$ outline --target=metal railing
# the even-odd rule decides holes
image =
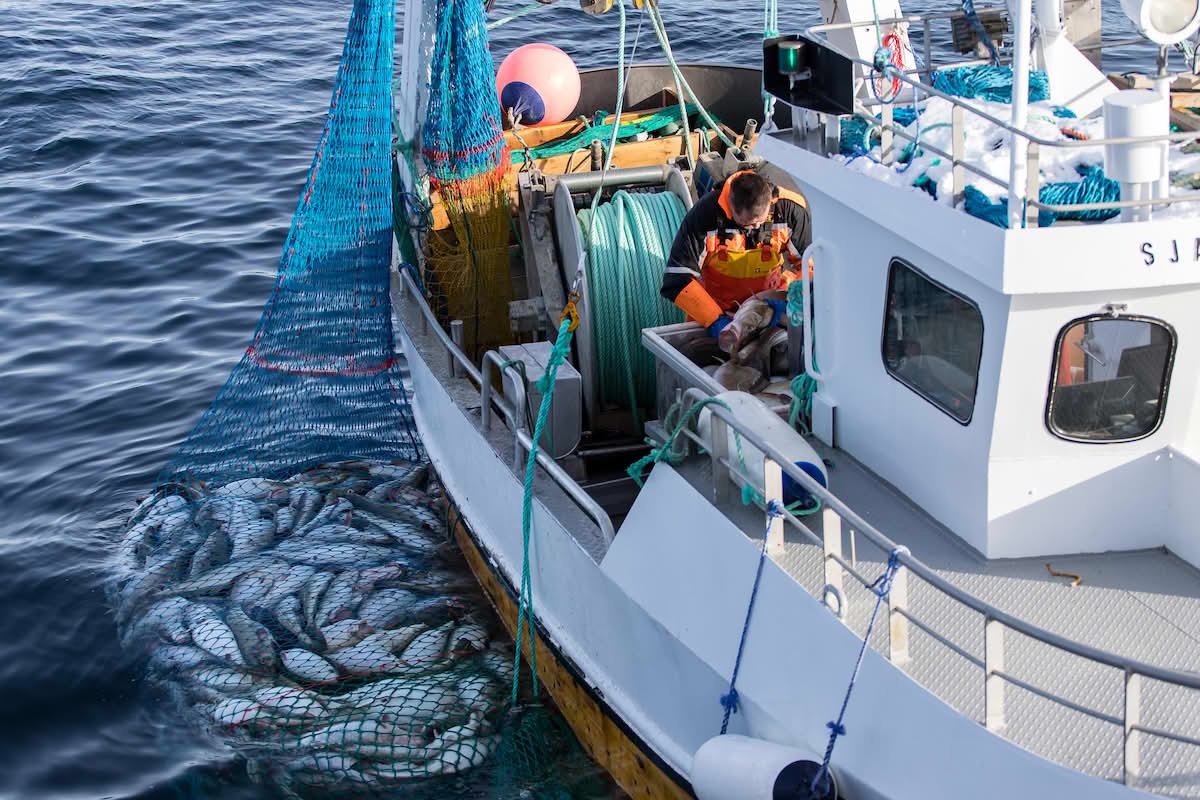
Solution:
[[[965,187],[963,171],[968,171],[1007,191],[1010,183],[971,163],[965,156],[965,132],[963,116],[964,110],[1025,140],[1028,148],[1025,160],[1026,177],[1024,227],[1038,228],[1038,210],[1058,213],[1122,209],[1199,202],[1200,193],[1138,200],[1128,200],[1064,205],[1040,202],[1040,148],[1090,148],[1121,144],[1137,144],[1200,140],[1200,131],[1184,131],[1152,136],[1078,140],[1073,139],[1057,140],[1046,139],[1017,128],[977,107],[967,98],[955,97],[932,86],[932,73],[969,65],[991,63],[980,59],[964,60],[932,67],[932,51],[931,22],[966,16],[961,10],[927,15],[909,15],[878,20],[813,25],[805,29],[804,36],[837,52],[856,64],[872,70],[872,63],[838,47],[822,35],[830,32],[897,24],[922,24],[925,69],[907,70],[888,69],[886,73],[924,95],[941,98],[952,104],[951,122],[952,152],[947,152],[924,141],[919,142],[920,147],[945,159],[952,165],[953,199],[956,206],[962,201]],[[890,137],[897,136],[917,146],[919,135],[915,137],[893,123],[894,102],[880,103],[882,121],[865,110],[856,110],[852,116],[881,127],[881,162],[889,166],[896,155]],[[1134,38],[1092,46],[1086,49],[1118,49],[1135,44],[1146,44],[1146,39]],[[926,74],[927,81],[914,80],[910,75]]]
[[[685,428],[684,435],[707,451],[712,462],[714,502],[725,501],[733,474],[749,479],[728,452],[727,426],[764,455],[764,501],[782,500],[781,482],[771,474],[786,474],[823,503],[821,536],[815,533],[802,519],[785,510],[782,517],[811,543],[821,548],[824,586],[817,598],[844,620],[848,610],[843,578],[848,575],[865,588],[874,583],[841,555],[843,522],[886,554],[894,552],[905,569],[897,571],[887,601],[889,636],[887,658],[898,666],[910,662],[909,625],[914,626],[982,671],[983,722],[989,730],[1002,735],[1006,726],[1004,688],[1009,683],[1064,707],[1123,729],[1122,774],[1125,784],[1132,784],[1140,772],[1141,734],[1200,747],[1200,739],[1143,725],[1141,718],[1143,682],[1147,679],[1191,690],[1200,690],[1200,674],[1166,669],[1085,645],[1018,619],[953,585],[865,520],[725,407],[710,404],[710,439],[706,440]],[[1123,676],[1122,714],[1113,715],[1082,705],[1005,672],[1005,634],[1015,632],[1065,653],[1120,671]],[[982,615],[984,652],[982,660],[936,631],[930,623],[917,618],[908,606],[910,574],[952,600]],[[768,554],[777,555],[783,548],[782,527],[768,533]],[[697,402],[711,395],[693,387],[682,394],[683,401]],[[836,597],[836,607],[828,601]]]
[[[532,449],[533,442],[523,423],[522,414],[516,410],[524,408],[524,385],[514,380],[515,393],[514,406],[510,405],[491,391],[491,364],[503,364],[497,353],[490,352],[486,354],[482,373],[464,353],[460,343],[455,342],[442,328],[435,318],[424,297],[407,270],[401,268],[399,272],[402,296],[410,296],[421,314],[422,332],[427,335],[431,329],[445,350],[449,374],[454,378],[460,369],[469,380],[479,387],[481,399],[481,431],[485,438],[490,427],[492,403],[504,415],[514,439],[514,469],[518,475],[524,475],[521,467],[524,455]],[[611,545],[615,535],[611,519],[596,501],[551,457],[539,448],[537,452],[537,463],[577,506],[594,521],[606,545]]]

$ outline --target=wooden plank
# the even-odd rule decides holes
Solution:
[[[1184,109],[1200,107],[1200,76],[1190,75],[1180,75],[1172,82],[1171,105],[1173,109]],[[1124,89],[1130,88],[1154,90],[1156,85],[1153,77],[1136,73],[1127,75],[1108,74],[1110,81],[1119,88]]]
[[[612,168],[618,168],[660,165],[686,152],[682,133],[641,142],[618,143],[614,150]],[[534,160],[534,165],[545,173],[555,175],[580,172],[591,171],[590,154],[585,149],[574,152]],[[450,226],[446,210],[437,192],[431,193],[433,230],[442,230]],[[509,196],[509,207],[515,212],[518,207],[517,186],[516,176],[523,165],[514,164],[505,178],[505,188]],[[694,152],[701,153],[701,132],[693,131],[691,135]],[[715,133],[710,136],[709,147],[713,147],[717,139]]]
[[[589,756],[608,771],[619,786],[635,800],[686,800],[694,796],[673,779],[617,725],[610,715],[576,679],[535,630],[534,641],[539,677]],[[518,611],[516,603],[480,552],[460,515],[451,508],[449,524],[455,539],[480,585],[511,635],[515,638]],[[530,653],[528,635],[522,638],[522,655],[528,665]]]

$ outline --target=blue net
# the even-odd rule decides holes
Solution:
[[[498,176],[508,169],[509,157],[501,124],[501,114],[486,26],[486,13],[482,0],[439,0],[437,7],[437,37],[432,60],[429,104],[423,128],[423,155],[432,180],[442,191],[449,183],[466,181],[481,176]]]
[[[163,471],[162,482],[185,475],[211,483],[249,476],[279,478],[317,462],[355,458],[384,460],[419,458],[420,448],[413,429],[395,354],[389,292],[392,227],[390,94],[394,28],[391,3],[359,0],[353,10],[325,125],[281,255],[275,287],[245,353],[212,404]]]

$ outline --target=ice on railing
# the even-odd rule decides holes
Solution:
[[[861,142],[843,142],[843,149],[856,148],[856,154],[831,156],[852,170],[896,186],[908,188],[926,198],[945,205],[953,204],[953,182],[951,161],[921,146],[928,145],[947,153],[954,152],[951,123],[952,103],[936,96],[921,104],[921,113],[914,122],[901,128],[911,136],[919,136],[920,145],[912,156],[911,142],[898,134],[893,139],[894,162],[891,166],[880,163],[881,153],[877,126],[873,126]],[[1009,176],[1010,136],[1005,129],[967,110],[963,116],[965,159],[972,165],[1006,184]],[[1103,139],[1104,123],[1100,116],[1083,119],[1054,116],[1057,107],[1048,102],[1029,103],[1027,131],[1039,139],[1065,141],[1070,138]],[[1103,165],[1103,145],[1075,147],[1041,147],[1039,154],[1041,185],[1059,182],[1078,182],[1084,168]],[[1186,185],[1172,185],[1172,196],[1198,193],[1182,180],[1193,175],[1200,184],[1200,152],[1184,152],[1182,143],[1172,143],[1169,161],[1171,177]],[[1008,190],[968,171],[965,177],[966,183],[984,193],[991,202],[1002,201]],[[1154,209],[1154,218],[1200,215],[1200,201]],[[997,119],[1006,120],[1012,115],[1009,104],[982,100],[964,101]]]

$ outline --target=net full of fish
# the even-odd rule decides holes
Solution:
[[[513,680],[512,652],[491,640],[485,620],[463,611],[447,594],[466,585],[441,566],[450,546],[438,509],[441,493],[424,464],[350,461],[314,467],[284,480],[249,478],[214,487],[183,479],[164,484],[134,507],[118,549],[119,573],[114,602],[124,645],[147,652],[150,670],[208,726],[246,756],[251,779],[275,785],[287,796],[360,793],[385,794],[459,775],[483,764],[498,744],[497,720]]]

